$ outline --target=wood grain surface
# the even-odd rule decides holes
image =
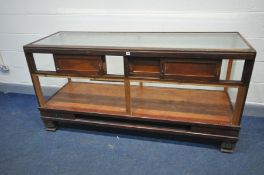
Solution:
[[[75,111],[92,113],[109,114],[122,116],[139,117],[154,119],[159,119],[173,121],[185,121],[227,125],[231,124],[232,118],[232,109],[227,96],[225,92],[221,91],[198,90],[152,87],[131,86],[131,114],[127,114],[126,109],[124,85],[101,84],[91,83],[70,82],[51,98],[49,100],[43,108],[70,111]]]

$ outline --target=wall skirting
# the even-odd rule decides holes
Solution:
[[[7,93],[13,93],[30,94],[35,94],[34,89],[32,85],[9,83],[0,83],[0,92]],[[47,86],[42,86],[42,90],[45,96],[50,96],[59,89],[59,87]]]
[[[14,93],[31,94],[35,94],[34,90],[32,85],[17,84],[7,83],[0,83],[0,92],[7,93]],[[247,116],[251,116],[264,117],[264,106],[263,104],[248,102],[246,102],[246,103],[243,115]],[[60,87],[50,86],[42,86],[43,93],[47,96],[49,96],[55,93],[59,88]]]

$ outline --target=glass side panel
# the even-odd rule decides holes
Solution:
[[[95,47],[111,47],[132,48],[136,48],[143,47],[141,48],[182,49],[203,49],[238,50],[246,50],[251,48],[243,40],[238,33],[173,33],[137,33],[99,32],[60,32],[55,34],[34,43],[34,45],[72,46]]]

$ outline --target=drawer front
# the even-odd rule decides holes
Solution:
[[[129,76],[146,77],[159,77],[160,75],[160,59],[158,58],[153,58],[135,57],[128,57],[128,74]]]
[[[93,75],[102,75],[106,73],[105,59],[104,56],[96,56],[78,55],[54,55],[54,59],[56,68],[56,72],[60,73],[73,74]]]
[[[179,60],[162,60],[162,64],[163,76],[165,78],[174,78],[180,80],[192,80],[214,81],[219,80],[220,73],[222,60],[202,60],[186,59],[183,59]]]

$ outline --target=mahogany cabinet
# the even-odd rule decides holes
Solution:
[[[241,119],[245,103],[256,54],[254,48],[237,32],[196,32],[192,33],[126,32],[58,32],[44,38],[24,46],[24,50],[39,105],[42,120],[49,131],[55,131],[60,123],[75,123],[99,127],[103,127],[142,132],[205,139],[219,141],[222,152],[232,152],[238,139]],[[67,78],[67,82],[53,95],[46,100],[43,94],[40,82],[40,77],[62,77]],[[37,69],[34,57],[35,53],[52,54],[55,67],[53,71]],[[117,56],[122,62],[124,71],[123,75],[112,74],[107,71],[107,56]],[[240,61],[243,68],[240,78],[232,79],[232,66],[234,61]],[[84,78],[88,81],[79,81],[79,78]],[[232,94],[235,98],[231,98]]]

